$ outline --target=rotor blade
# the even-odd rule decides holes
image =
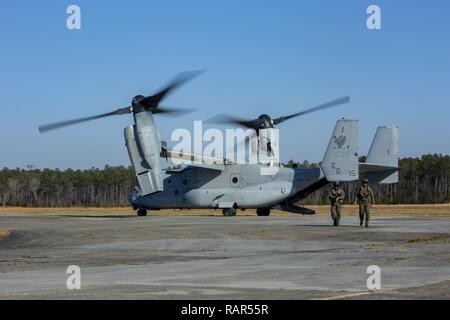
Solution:
[[[175,117],[183,116],[184,115],[195,111],[198,109],[186,109],[163,106],[161,106],[151,113],[156,114],[169,115]]]
[[[94,116],[87,117],[70,120],[55,123],[39,126],[39,132],[42,133],[52,130],[58,129],[64,127],[80,123],[93,120],[102,118],[115,115],[120,115],[129,113],[133,112],[131,107],[125,107],[127,108],[122,108],[118,109],[115,111],[98,115]]]
[[[159,103],[173,91],[185,83],[203,73],[203,71],[187,71],[189,72],[184,72],[177,75],[172,81],[156,94],[149,96],[143,99],[140,103],[146,107],[151,108],[158,107]]]
[[[259,119],[250,120],[246,120],[241,118],[239,118],[225,114],[218,114],[214,116],[205,121],[207,123],[216,123],[227,124],[245,126],[243,127],[251,128],[256,130],[259,129]]]
[[[291,115],[278,118],[273,120],[273,124],[276,125],[281,123],[292,118],[300,116],[314,112],[325,109],[329,108],[348,103],[350,102],[350,98],[349,96],[345,96],[345,97],[340,98],[320,105],[300,112]]]

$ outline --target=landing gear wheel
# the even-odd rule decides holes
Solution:
[[[236,216],[236,210],[233,208],[226,208],[224,209],[223,210],[223,215],[226,216]]]
[[[137,211],[137,215],[140,216],[147,216],[147,210],[143,209],[138,209]]]
[[[270,214],[270,209],[264,208],[259,208],[258,210],[257,208],[257,212],[256,210],[258,216],[269,216]]]

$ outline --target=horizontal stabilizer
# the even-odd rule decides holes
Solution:
[[[398,172],[398,167],[390,167],[379,165],[370,164],[364,163],[360,163],[360,173],[361,177],[368,179],[372,183],[384,184],[388,184],[397,183],[399,179]]]

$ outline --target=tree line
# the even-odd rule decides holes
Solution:
[[[74,206],[87,207],[119,207],[128,205],[128,195],[134,186],[135,178],[132,167],[117,166],[105,166],[104,169],[91,168],[87,170],[31,169],[10,169],[4,168],[0,173],[0,202],[2,206],[43,207],[70,207]]]
[[[0,205],[4,206],[41,207],[115,207],[128,206],[128,195],[135,186],[135,177],[132,167],[116,166],[106,166],[102,169],[94,168],[83,170],[36,169],[31,167],[25,169],[11,169],[5,168],[0,171]],[[450,203],[450,156],[436,155],[425,155],[419,158],[404,158],[400,160],[399,183],[390,185],[377,185],[373,186],[378,203],[397,204]],[[307,204],[328,204],[328,195],[331,185],[315,192],[300,203]],[[347,196],[347,202],[354,202],[359,182],[343,183]],[[291,160],[285,165],[288,167],[313,168],[321,164],[307,162],[297,163]]]
[[[450,203],[450,156],[439,154],[428,154],[418,158],[404,158],[399,160],[399,183],[389,184],[371,185],[374,190],[377,203],[384,204],[435,204]],[[301,202],[304,204],[324,204],[328,203],[328,195],[332,185],[328,186],[315,192]],[[347,194],[346,202],[353,203],[356,201],[356,194],[359,187],[359,182],[346,182],[341,185]],[[306,162],[300,163],[296,163],[292,160],[287,163],[287,167],[311,168],[318,167],[320,164]],[[361,157],[360,161],[364,162],[366,157]]]

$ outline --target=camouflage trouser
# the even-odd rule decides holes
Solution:
[[[365,224],[368,225],[370,220],[370,204],[362,203],[359,206],[359,215],[361,224],[363,224],[365,219]]]
[[[331,215],[335,226],[338,226],[340,222],[341,216],[342,207],[341,204],[337,203],[335,203],[331,205]]]

